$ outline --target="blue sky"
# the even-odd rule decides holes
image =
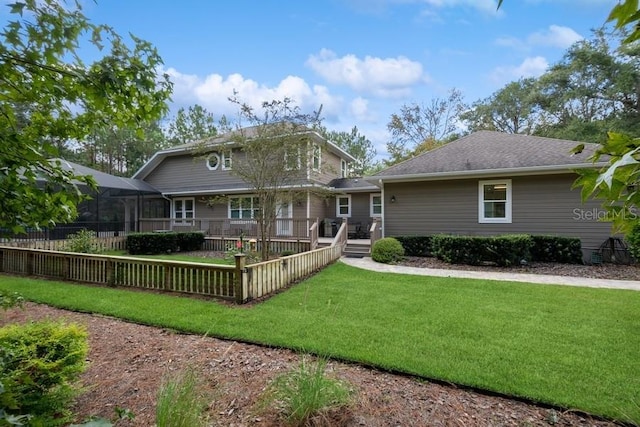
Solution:
[[[404,103],[428,103],[435,98],[444,98],[452,87],[461,90],[468,103],[487,97],[510,81],[542,74],[548,66],[558,61],[569,46],[577,40],[591,37],[591,30],[602,25],[615,0],[506,0],[498,12],[495,0],[231,0],[226,1],[196,0],[169,1],[163,0],[98,0],[97,4],[87,0],[84,4],[85,12],[94,22],[108,24],[124,35],[130,32],[155,44],[164,60],[164,68],[175,84],[171,111],[198,103],[219,117],[223,114],[232,117],[237,110],[227,99],[235,89],[246,102],[257,106],[261,101],[292,97],[305,112],[315,110],[322,104],[325,127],[334,130],[348,130],[355,126],[376,145],[379,155],[384,156],[384,145],[388,138],[386,126],[392,113],[397,112]]]

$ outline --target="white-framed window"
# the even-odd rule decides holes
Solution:
[[[382,198],[380,193],[375,193],[370,195],[370,216],[373,217],[381,217],[382,213]]]
[[[222,169],[225,170],[231,170],[232,168],[232,152],[233,151],[229,150],[222,153]]]
[[[321,165],[321,147],[317,144],[313,144],[312,147],[312,152],[311,165],[313,170],[316,171],[320,171]]]
[[[228,217],[232,219],[249,219],[258,218],[260,210],[259,198],[254,196],[242,196],[238,197],[230,197],[228,205]]]
[[[221,163],[221,159],[219,154],[215,152],[214,153],[210,153],[207,157],[206,161],[206,165],[209,170],[217,170]]]
[[[298,170],[301,168],[300,155],[300,146],[291,146],[285,148],[284,156],[285,168],[288,170]]]
[[[347,160],[341,159],[341,178],[346,178],[348,174],[348,165],[346,161]]]
[[[479,181],[479,223],[512,223],[512,182],[509,178],[504,180],[497,180]]]
[[[191,225],[193,219],[195,215],[195,198],[174,198],[172,205],[172,215],[174,219],[175,217],[174,223],[180,225]]]
[[[351,217],[351,195],[342,195],[336,197],[336,217]]]

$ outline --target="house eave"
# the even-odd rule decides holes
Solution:
[[[167,197],[203,196],[216,195],[254,194],[256,190],[254,188],[248,187],[242,188],[213,189],[191,190],[186,190],[166,191],[162,192],[162,196]],[[297,189],[302,190],[306,189],[319,188],[320,186],[313,184],[306,184],[302,185],[291,185],[278,187],[281,189]]]
[[[578,169],[597,168],[605,166],[605,162],[588,163],[565,165],[556,165],[494,169],[459,171],[455,171],[394,175],[388,175],[372,176],[364,178],[368,181],[377,183],[392,182],[404,182],[429,181],[478,178],[512,176],[543,175],[566,173],[570,173]]]

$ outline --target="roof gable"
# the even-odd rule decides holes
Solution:
[[[183,155],[197,150],[201,150],[205,147],[216,147],[224,145],[235,146],[239,134],[244,138],[250,139],[258,136],[257,126],[252,126],[233,131],[202,140],[192,142],[156,152],[133,176],[133,178],[140,179],[144,179],[157,167],[161,164],[163,159],[169,156]],[[324,143],[326,143],[328,150],[349,161],[355,161],[355,158],[338,146],[330,141],[325,140],[319,133],[311,129],[307,129],[297,133],[308,135],[315,140]]]
[[[531,171],[555,168],[569,169],[590,164],[589,157],[597,150],[598,144],[584,143],[585,147],[581,153],[575,154],[570,153],[580,143],[575,141],[516,134],[509,134],[492,131],[479,131],[390,167],[375,175],[380,178],[391,177],[446,174],[447,175],[495,172],[520,169]]]

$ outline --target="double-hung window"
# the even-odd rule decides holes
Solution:
[[[346,195],[342,196],[336,196],[336,217],[351,217],[351,195]]]
[[[177,198],[173,200],[173,216],[175,219],[174,223],[178,225],[191,225],[193,219],[195,215],[195,198]]]
[[[341,159],[341,178],[346,178],[348,174],[348,165],[346,160]]]
[[[312,169],[315,171],[320,171],[321,165],[321,147],[317,144],[313,144],[312,147]]]
[[[233,197],[229,199],[229,218],[234,219],[251,219],[258,218],[260,210],[259,197],[247,196],[242,197]]]
[[[479,223],[512,223],[512,184],[511,180],[493,180],[489,181],[479,181]]]
[[[370,197],[370,216],[373,217],[381,217],[382,213],[382,198],[380,193],[376,193],[378,194],[371,194]]]

